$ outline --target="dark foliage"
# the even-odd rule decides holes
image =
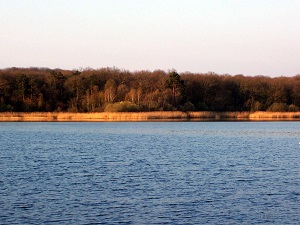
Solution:
[[[227,75],[219,75],[214,73],[200,74],[183,73],[179,74],[175,71],[165,72],[160,70],[152,71],[141,71],[131,72],[114,68],[90,69],[75,71],[57,69],[53,70],[45,68],[11,68],[0,70],[0,111],[17,111],[21,112],[44,111],[48,112],[57,111],[82,112],[121,111],[134,111],[175,110],[190,111],[194,110],[227,111],[298,111],[300,107],[300,75],[292,77],[279,77],[273,78],[262,76],[251,77],[240,75],[233,76]]]

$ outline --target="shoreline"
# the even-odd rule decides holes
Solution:
[[[119,122],[126,121],[130,122],[165,121],[300,121],[300,112],[252,112],[254,113],[246,112],[212,112],[208,111],[194,112],[168,111],[156,111],[152,112],[104,112],[82,113],[56,112],[4,112],[0,113],[0,122]]]

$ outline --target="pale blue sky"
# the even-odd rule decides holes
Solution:
[[[95,69],[103,67],[116,67],[122,69],[134,70],[176,69],[180,72],[186,71],[203,73],[211,71],[221,74],[227,73],[232,74],[279,76],[293,76],[300,73],[300,0],[0,0],[0,68],[15,67],[43,67],[69,69],[90,67]]]

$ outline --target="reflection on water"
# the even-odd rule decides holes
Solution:
[[[0,123],[0,224],[7,224],[91,224],[95,223],[108,224],[256,224],[299,224],[300,176],[300,131],[298,122],[270,122],[266,123],[252,122],[178,122],[150,123]]]

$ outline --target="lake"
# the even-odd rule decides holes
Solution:
[[[135,122],[89,123],[39,123],[0,123],[0,224],[279,224],[300,224],[300,122]]]

